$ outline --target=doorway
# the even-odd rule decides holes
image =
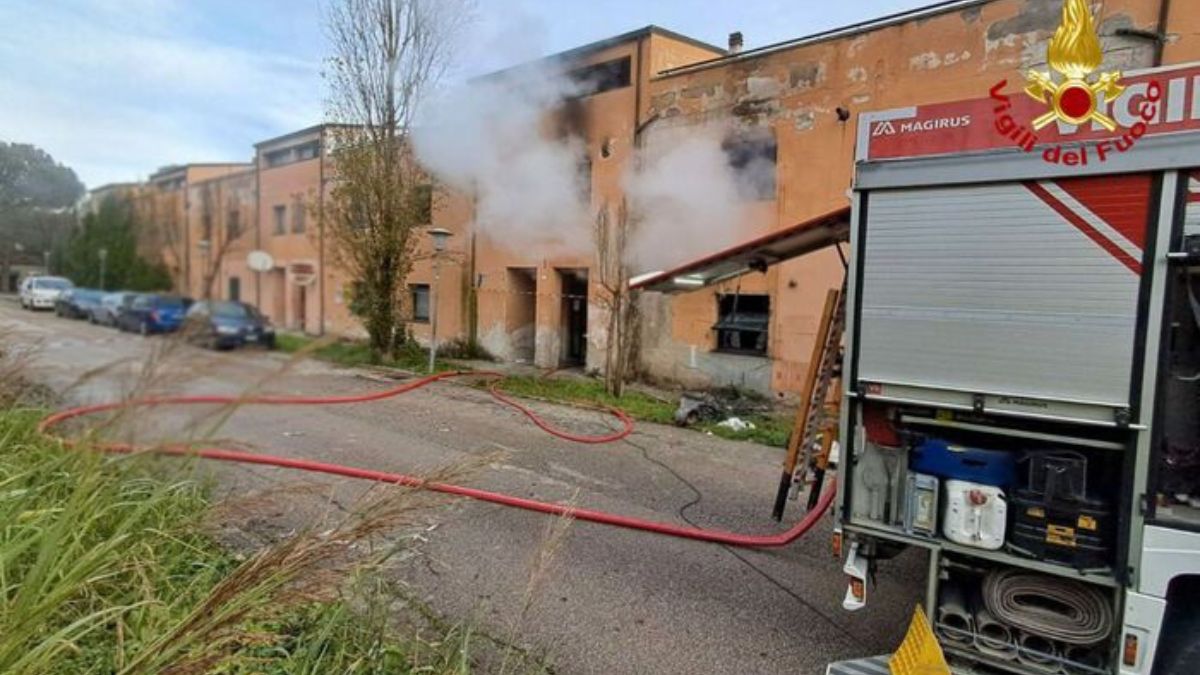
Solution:
[[[307,332],[307,290],[305,285],[297,285],[295,313],[296,328],[303,332]]]
[[[506,324],[511,357],[514,362],[532,363],[535,357],[536,313],[536,268],[508,268],[507,273]]]
[[[558,269],[562,294],[561,314],[562,318],[562,349],[560,355],[560,365],[567,367],[585,366],[586,360],[588,296],[588,273],[586,269]]]

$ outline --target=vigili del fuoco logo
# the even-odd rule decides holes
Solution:
[[[1087,144],[1068,145],[1056,144],[1044,149],[1042,154],[1044,161],[1069,165],[1085,165],[1093,161],[1105,161],[1114,154],[1128,152],[1147,131],[1147,124],[1157,117],[1162,90],[1157,82],[1149,82],[1144,98],[1136,106],[1138,120],[1128,127],[1122,127],[1108,113],[1109,107],[1124,91],[1119,70],[1097,73],[1104,58],[1093,15],[1085,0],[1064,0],[1062,21],[1047,47],[1048,71],[1032,70],[1027,72],[1024,93],[1046,107],[1046,112],[1030,120],[1022,121],[1015,118],[1011,99],[1001,91],[1009,84],[1005,79],[990,89],[990,96],[996,103],[994,109],[996,130],[1026,152],[1032,152],[1039,143],[1038,132],[1051,124],[1077,126],[1088,124],[1113,132],[1114,136]]]

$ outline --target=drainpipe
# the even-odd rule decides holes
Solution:
[[[256,148],[255,159],[255,191],[254,195],[255,213],[255,234],[254,238],[255,242],[255,250],[262,250],[261,241],[261,199],[260,195],[261,177],[261,154]],[[261,294],[261,279],[262,271],[254,271],[255,277],[254,281],[255,287],[255,307],[262,313]]]
[[[1154,65],[1159,66],[1163,65],[1167,34],[1168,24],[1171,6],[1171,0],[1160,0],[1160,12],[1158,17],[1156,43],[1155,58]]]
[[[326,133],[323,127],[319,133],[319,144],[318,148],[319,158],[318,214],[318,283],[319,305],[319,324],[318,335],[325,336],[326,290],[324,207],[325,187],[325,141]]]

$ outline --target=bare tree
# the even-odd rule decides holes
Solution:
[[[606,203],[598,212],[594,229],[597,281],[601,291],[595,299],[605,313],[607,332],[604,369],[605,387],[609,394],[623,396],[625,382],[632,377],[638,341],[638,319],[637,294],[628,287],[631,274],[627,253],[632,222],[627,203],[623,199],[614,214]]]
[[[327,27],[333,52],[326,75],[330,88],[328,117],[332,123],[329,133],[333,171],[332,187],[322,210],[322,222],[333,256],[353,279],[354,305],[366,326],[374,359],[395,351],[405,338],[402,321],[403,283],[411,269],[421,228],[429,224],[429,183],[407,141],[418,107],[449,66],[454,38],[469,14],[469,0],[335,0],[328,13]]]
[[[201,226],[198,244],[200,251],[200,297],[207,300],[213,299],[217,281],[223,268],[223,261],[238,244],[243,243],[243,235],[247,230],[242,221],[245,203],[248,202],[246,192],[253,189],[253,180],[247,177],[228,177],[199,185],[198,191]]]

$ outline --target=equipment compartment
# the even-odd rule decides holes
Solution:
[[[1111,674],[1119,623],[1112,590],[1101,587],[1002,564],[985,563],[966,556],[943,556],[936,608],[932,615],[935,633],[951,661],[966,661],[976,668],[984,667],[988,672],[1031,671],[1072,675],[1106,675]]]

